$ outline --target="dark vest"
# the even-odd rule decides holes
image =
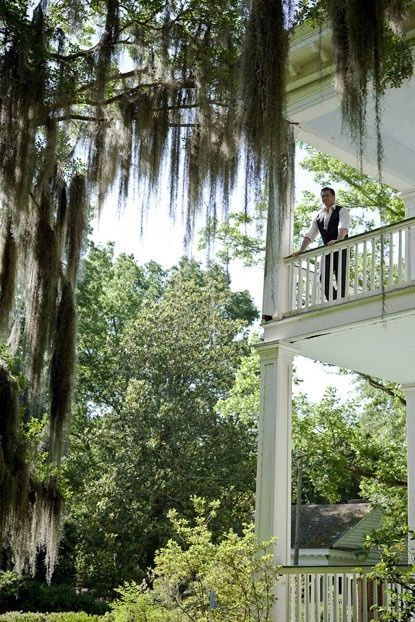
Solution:
[[[337,240],[338,236],[339,224],[339,214],[341,206],[336,205],[332,213],[329,221],[327,230],[324,229],[324,219],[316,221],[324,244],[325,245],[330,241]]]

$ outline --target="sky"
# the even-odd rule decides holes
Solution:
[[[122,210],[114,209],[115,197],[109,197],[99,217],[92,222],[93,231],[92,238],[95,243],[104,245],[110,241],[114,242],[116,253],[124,252],[133,255],[140,264],[153,260],[168,268],[174,265],[184,253],[184,225],[179,216],[173,224],[168,212],[168,198],[162,194],[155,209],[149,210],[142,224],[140,210],[132,196]],[[337,368],[326,366],[302,357],[295,357],[296,374],[302,381],[300,385],[294,387],[294,392],[303,391],[311,401],[319,401],[328,386],[334,386],[340,399],[344,401],[354,394],[353,383],[350,377],[338,374]],[[248,289],[258,309],[262,306],[263,272],[261,267],[245,268],[241,262],[233,261],[230,272],[232,289],[236,291]],[[296,200],[300,200],[303,190],[310,190],[319,194],[320,188],[312,179],[312,175],[296,164]],[[206,251],[197,251],[197,233],[190,249],[190,255],[202,263],[206,262]],[[238,200],[242,204],[241,193],[234,198],[231,210],[238,210]],[[202,228],[204,223],[202,218],[195,230]],[[304,155],[300,150],[298,158],[299,162]]]

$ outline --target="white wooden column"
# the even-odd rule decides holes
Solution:
[[[256,532],[260,540],[267,540],[275,536],[278,538],[274,548],[277,564],[285,566],[290,565],[291,559],[291,412],[292,390],[292,370],[293,352],[283,346],[269,343],[259,346],[261,361],[261,408],[259,427],[256,501]],[[273,618],[278,622],[288,622],[288,584],[280,583],[277,588],[277,601]]]
[[[411,385],[402,385],[406,400],[407,422],[407,484],[408,506],[408,526],[410,530],[415,532],[415,384]],[[415,564],[415,541],[412,537],[408,537],[408,564]]]

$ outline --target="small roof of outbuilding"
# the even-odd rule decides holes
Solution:
[[[359,503],[353,503],[326,505],[305,505],[301,506],[300,548],[306,549],[315,548],[333,548],[338,540],[342,539],[346,533],[361,521],[370,511],[370,507],[368,503],[363,502]],[[296,507],[292,505],[291,522],[291,545],[294,547],[296,511]],[[373,526],[367,530],[368,532],[375,527]]]

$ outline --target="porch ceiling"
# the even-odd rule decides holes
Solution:
[[[357,149],[346,132],[342,128],[339,93],[334,84],[333,62],[330,35],[328,31],[323,31],[320,41],[318,32],[313,31],[299,32],[298,40],[294,39],[291,45],[290,60],[291,75],[288,84],[288,118],[298,124],[297,129],[298,138],[347,163],[356,166],[357,162]],[[401,191],[413,189],[415,185],[414,173],[415,165],[415,77],[397,89],[387,90],[383,103],[382,130],[384,151],[383,176],[386,182]],[[367,173],[377,176],[376,138],[375,116],[369,102],[367,121],[368,128],[364,161],[364,168]],[[414,36],[413,29],[407,36]],[[319,63],[315,60],[320,52]]]
[[[294,349],[296,353],[310,358],[403,384],[415,384],[415,310],[405,314],[384,319],[379,319],[361,324],[352,324],[284,341],[290,347]]]

